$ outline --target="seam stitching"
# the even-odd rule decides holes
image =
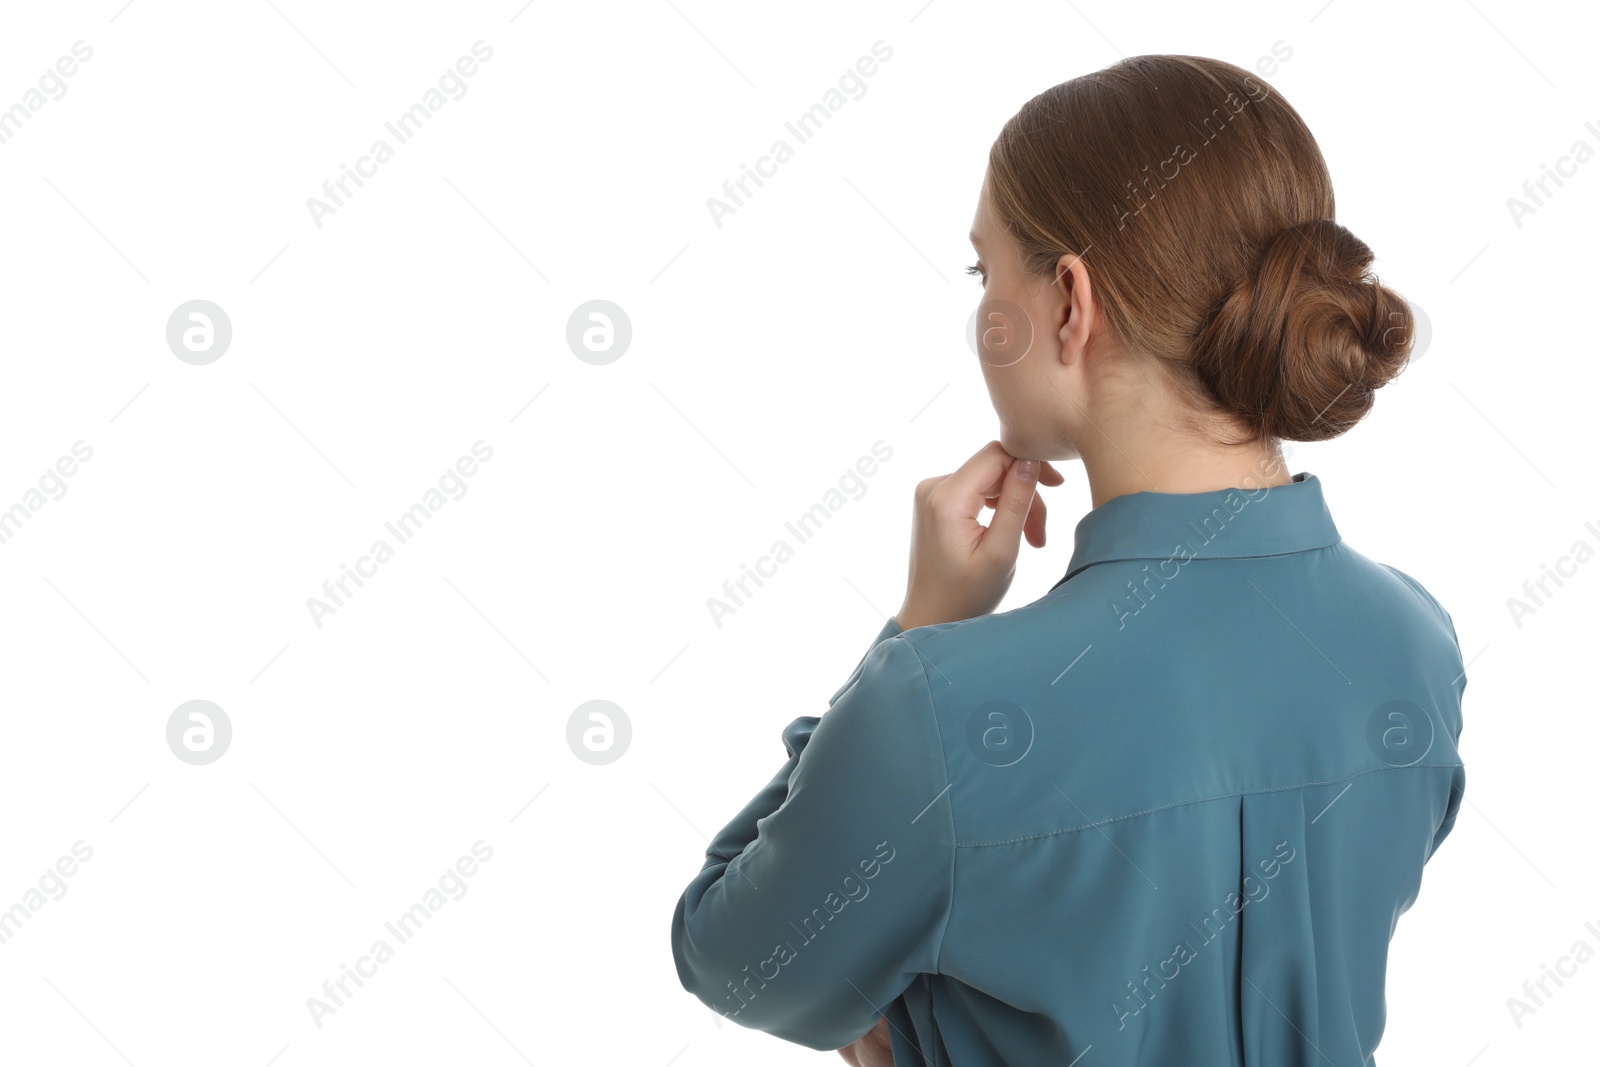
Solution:
[[[1465,766],[1462,762],[1442,764],[1416,764],[1368,769],[1338,778],[1284,786],[1234,792],[1182,801],[1075,827],[992,841],[957,843],[956,848],[978,848],[1079,832],[1112,823],[1122,821],[1176,808],[1263,793],[1297,790],[1320,785],[1334,784],[1372,773],[1428,768],[1452,769]]]
[[[1251,559],[1270,558],[1307,552],[1321,551],[1338,546],[1343,540],[1342,535],[1327,545],[1315,545],[1301,548],[1278,551],[1242,554],[1228,554],[1209,556],[1201,554],[1184,561],[1185,565],[1194,562],[1215,562],[1230,559]],[[1154,559],[1165,559],[1170,557],[1156,555],[1135,555],[1131,556],[1111,556],[1086,562],[1069,576],[1064,578],[1058,583],[1058,587],[1067,583],[1073,577],[1092,567],[1108,563],[1125,562]]]
[[[960,847],[957,837],[953,814],[954,805],[953,784],[950,777],[948,757],[930,680],[927,673],[927,662],[914,642],[907,638],[906,643],[916,656],[927,697],[928,712],[939,744],[943,776],[947,784],[944,791],[953,847],[951,855],[949,905],[939,935],[939,943],[936,950],[935,973],[942,974],[942,957],[946,934],[950,919],[955,909],[955,849]]]

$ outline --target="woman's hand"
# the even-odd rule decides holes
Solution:
[[[1005,451],[998,441],[991,441],[951,475],[924,479],[916,488],[911,558],[906,598],[895,620],[902,630],[985,615],[997,608],[1012,582],[1022,534],[1037,548],[1045,544],[1046,505],[1036,493],[1036,483],[1053,486],[1063,484],[1064,478],[1049,462],[1019,460]],[[995,509],[987,528],[976,520],[984,505]]]
[[[894,1067],[894,1061],[888,1029],[887,1015],[881,1017],[868,1033],[850,1045],[838,1050],[842,1058],[853,1067]]]

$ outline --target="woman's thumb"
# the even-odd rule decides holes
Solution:
[[[1013,549],[1019,546],[1026,519],[1032,506],[1040,468],[1039,461],[1030,459],[1016,459],[1008,469],[989,529],[991,536],[998,536],[1005,547]]]

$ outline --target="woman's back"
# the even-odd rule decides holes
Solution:
[[[1416,899],[1423,865],[1452,826],[1465,782],[1457,747],[1464,673],[1450,617],[1413,581],[1342,544],[1314,475],[1268,489],[1119,496],[1084,517],[1067,577],[1046,595],[1016,611],[903,631],[889,622],[823,719],[800,717],[784,733],[795,759],[713,844],[706,867],[680,900],[672,936],[681,979],[705,1002],[742,1022],[817,1049],[842,1047],[886,1010],[898,1064],[1070,1063],[1090,1049],[1094,1065],[1366,1064],[1383,1031],[1386,950],[1398,916]]]
[[[1054,86],[1025,103],[994,139],[970,234],[983,287],[973,340],[1001,433],[952,473],[917,485],[906,598],[823,716],[799,716],[782,733],[791,759],[715,840],[676,908],[671,939],[682,984],[739,1023],[876,1067],[890,1044],[896,1064],[1248,1067],[1366,1067],[1383,1031],[1386,952],[1399,915],[1417,899],[1423,866],[1453,825],[1466,783],[1458,748],[1465,673],[1451,618],[1416,581],[1343,545],[1316,478],[1283,466],[1281,441],[1329,441],[1358,423],[1411,357],[1416,319],[1405,299],[1376,279],[1373,250],[1335,219],[1332,180],[1315,138],[1283,95],[1239,67],[1200,56],[1138,56]],[[1081,459],[1091,499],[1064,579],[1032,604],[1000,614],[1022,539],[1044,546],[1046,506],[1037,488],[1066,482],[1049,461]]]
[[[955,844],[954,902],[939,953],[939,976],[920,979],[906,992],[907,1036],[942,1034],[947,1050],[929,1063],[1066,1063],[1093,1044],[1093,1064],[1366,1064],[1384,1026],[1384,960],[1395,920],[1416,898],[1423,864],[1452,826],[1465,779],[1457,751],[1464,672],[1450,619],[1415,583],[1341,543],[1314,477],[1258,493],[1138,494],[1117,498],[1084,518],[1068,581],[1021,610],[914,631],[904,637],[928,663],[933,704],[946,749]]]

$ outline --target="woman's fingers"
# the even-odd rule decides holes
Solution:
[[[1014,460],[996,441],[991,440],[945,479],[942,487],[961,505],[963,517],[975,519],[983,506],[992,506],[1002,492],[1007,472]]]
[[[1046,539],[1047,508],[1043,497],[1035,491],[1021,525],[1022,531],[1030,544],[1037,548],[1045,546]],[[993,461],[1005,464],[983,491],[983,505],[998,513],[1005,486],[1012,466],[1018,460],[1001,449]],[[1064,475],[1047,461],[1039,461],[1037,468],[1037,483],[1055,486],[1065,483]],[[999,447],[997,442],[991,442],[984,451]],[[995,520],[991,518],[990,530],[995,530]],[[985,452],[981,451],[973,459],[983,456]],[[1002,524],[1002,528],[1009,529],[1009,524]]]
[[[1046,542],[1047,505],[1042,496],[1036,493],[1024,527],[1024,533],[1031,545],[1042,548]],[[998,502],[998,498],[986,499],[986,506],[993,510]]]
[[[994,508],[994,513],[983,539],[984,549],[988,552],[1014,561],[1021,537],[1037,496],[1038,460],[1015,460],[1007,467]]]
[[[946,480],[954,480],[965,474],[967,479],[957,483],[966,487],[970,482],[981,480],[982,484],[978,488],[985,500],[985,505],[992,508],[1001,491],[1007,471],[1017,458],[1006,452],[998,441],[991,441]],[[1065,483],[1065,476],[1048,461],[1039,461],[1038,483],[1049,486],[1057,486]]]
[[[992,439],[949,475],[925,479],[916,486],[911,554],[906,597],[897,619],[902,629],[974,617],[994,610],[1012,582],[1021,541],[1024,535],[1034,548],[1045,545],[1047,509],[1038,489],[1039,485],[1061,485],[1065,479],[1049,462],[1017,458]],[[977,521],[985,506],[995,511],[987,527]]]
[[[1043,497],[1036,492],[1024,526],[1024,533],[1029,543],[1036,548],[1044,547],[1046,539],[1046,531],[1047,509]]]

